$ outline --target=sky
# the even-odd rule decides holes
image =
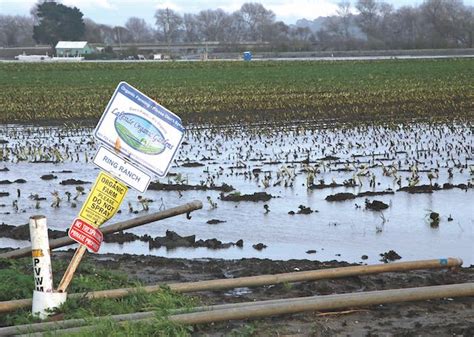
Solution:
[[[61,0],[64,5],[78,7],[86,17],[100,23],[112,25],[123,25],[129,17],[134,16],[145,19],[149,24],[154,24],[154,12],[160,8],[170,8],[181,14],[188,13],[197,13],[202,10],[220,8],[229,13],[238,10],[245,2],[257,2],[262,4],[265,8],[273,11],[276,15],[276,20],[282,21],[288,24],[294,24],[296,20],[304,18],[311,20],[321,16],[335,15],[339,0],[242,0],[158,0]],[[0,0],[0,14],[15,15],[29,15],[30,8],[35,4],[37,0]],[[406,5],[419,6],[424,0],[385,0],[396,8]],[[464,4],[474,6],[474,0],[464,0]],[[353,4],[357,1],[351,0]]]

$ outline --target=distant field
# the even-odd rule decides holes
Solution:
[[[438,60],[335,61],[331,62],[298,61],[228,62],[98,63],[0,63],[0,122],[16,122],[56,120],[96,119],[101,115],[117,84],[121,81],[126,81],[181,116],[184,121],[199,122],[228,122],[268,120],[285,121],[295,119],[378,119],[406,117],[474,116],[474,59],[444,59]]]

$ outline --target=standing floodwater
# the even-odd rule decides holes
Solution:
[[[196,199],[203,201],[205,209],[193,213],[190,221],[185,217],[173,218],[132,230],[136,235],[163,236],[168,229],[182,236],[196,235],[196,240],[216,238],[224,242],[243,240],[243,247],[233,245],[226,249],[190,248],[149,248],[149,242],[137,240],[121,244],[104,244],[100,252],[121,252],[179,257],[218,257],[222,258],[265,257],[276,259],[308,258],[322,260],[334,259],[358,262],[363,258],[373,263],[382,258],[378,254],[394,250],[404,259],[424,259],[458,255],[468,264],[474,264],[474,224],[472,180],[474,176],[472,125],[460,122],[447,124],[422,123],[393,125],[313,125],[309,123],[296,126],[245,126],[235,125],[217,128],[189,127],[183,147],[167,178],[154,185],[143,196],[131,190],[114,222],[151,212],[178,205]],[[97,147],[88,128],[40,127],[10,125],[0,128],[0,223],[11,225],[24,225],[32,213],[46,215],[51,229],[64,230],[70,226],[97,174],[92,161]],[[4,229],[0,244],[4,247],[19,247],[29,243],[12,239],[19,238]],[[266,247],[252,246],[262,242]]]

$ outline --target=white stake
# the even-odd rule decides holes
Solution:
[[[35,284],[35,288],[33,292],[32,307],[32,313],[43,319],[47,317],[51,309],[59,306],[66,301],[67,293],[60,293],[54,292],[51,260],[46,217],[41,215],[37,215],[30,218],[29,224],[32,249],[33,268]]]
[[[29,221],[30,233],[32,248],[33,267],[35,284],[35,290],[43,292],[53,292],[53,282],[51,260],[49,248],[49,243],[46,217],[41,215],[31,216]]]

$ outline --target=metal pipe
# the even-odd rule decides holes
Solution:
[[[189,313],[169,315],[169,320],[182,324],[199,324],[231,320],[250,319],[311,311],[334,310],[346,308],[394,303],[418,301],[435,299],[474,296],[474,283],[445,285],[399,289],[395,289],[365,292],[294,298],[264,301],[229,304],[206,307],[198,307],[202,310]],[[85,322],[85,320],[71,320],[60,322],[40,323],[44,326],[30,325],[29,336],[40,336],[42,333],[34,334],[30,333],[54,328],[54,324],[60,323],[64,330],[56,331],[61,333],[72,332],[77,332],[83,329],[92,329],[93,326],[66,328],[77,321]],[[153,319],[154,312],[147,312],[110,316],[114,321],[141,321]],[[13,333],[23,333],[28,326],[26,325]],[[10,334],[13,330],[0,330],[0,335],[5,332]],[[8,327],[8,329],[13,329],[16,327]]]
[[[202,202],[197,200],[186,204],[150,214],[127,220],[106,226],[100,228],[103,234],[108,234],[144,225],[156,221],[182,214],[188,213],[202,208]],[[18,258],[28,256],[31,252],[31,246],[22,248],[0,254],[0,258]],[[49,241],[51,250],[57,248],[77,243],[67,236]]]
[[[297,282],[365,275],[388,272],[395,272],[425,269],[456,268],[462,265],[462,259],[458,258],[448,258],[444,259],[423,260],[361,266],[355,266],[334,268],[268,275],[263,275],[230,279],[221,279],[195,282],[175,283],[166,285],[173,291],[181,293],[216,290],[231,289],[239,287],[249,287],[283,283],[288,282]],[[69,298],[79,297],[96,298],[116,298],[123,297],[138,290],[150,293],[160,291],[163,285],[160,284],[135,288],[123,288],[90,292],[86,293],[69,294]],[[27,307],[31,304],[31,299],[20,299],[0,302],[0,313],[7,312]]]

